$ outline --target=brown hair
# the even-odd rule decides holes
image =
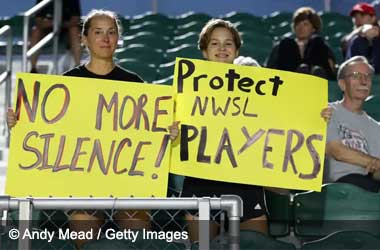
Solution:
[[[242,46],[242,41],[239,33],[236,28],[235,28],[231,22],[220,19],[212,19],[206,23],[199,35],[198,46],[198,48],[202,51],[206,50],[208,45],[210,41],[211,34],[215,29],[220,27],[225,28],[231,32],[236,48],[238,49]]]
[[[320,32],[322,28],[322,24],[320,16],[316,13],[314,9],[309,7],[301,7],[294,12],[292,22],[293,20],[292,28],[293,26],[293,31],[297,24],[305,20],[308,20],[312,25],[316,31],[316,32]]]
[[[116,13],[115,12],[101,9],[94,9],[90,11],[84,19],[83,23],[82,32],[82,36],[87,36],[90,27],[91,21],[94,17],[98,17],[100,16],[104,17],[108,17],[114,20],[115,24],[115,27],[116,25],[119,36],[122,32],[120,22],[120,21]]]

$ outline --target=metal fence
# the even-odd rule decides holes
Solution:
[[[191,245],[188,237],[182,232],[186,232],[187,222],[183,216],[189,211],[197,211],[199,240],[199,249],[210,249],[210,236],[209,225],[211,221],[215,223],[221,214],[227,213],[228,219],[228,234],[223,236],[223,249],[239,249],[239,227],[242,214],[242,201],[238,196],[226,195],[219,198],[211,198],[207,197],[199,198],[115,198],[27,198],[23,199],[4,196],[0,198],[0,210],[5,213],[1,233],[0,249],[17,249],[21,250],[38,249],[75,249],[73,239],[69,235],[77,232],[70,227],[70,215],[75,211],[85,211],[89,213],[102,213],[104,220],[100,228],[91,232],[90,239],[94,239],[81,249],[94,249],[88,246],[98,244],[98,249],[190,249]],[[114,216],[117,211],[129,212],[131,217],[137,211],[142,211],[148,215],[151,227],[147,230],[143,229],[138,233],[139,237],[135,242],[124,238],[133,231],[119,228]]]

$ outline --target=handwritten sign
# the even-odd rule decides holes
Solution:
[[[322,182],[326,124],[320,116],[320,111],[327,106],[327,81],[313,76],[262,68],[185,59],[177,59],[174,78],[177,94],[175,120],[181,121],[181,135],[173,146],[170,172],[177,174],[221,181],[287,188],[320,190]]]
[[[150,197],[151,196],[162,197],[166,196],[169,166],[170,140],[167,129],[172,122],[173,99],[172,89],[166,86],[95,79],[21,73],[17,75],[16,112],[19,116],[19,121],[12,131],[6,187],[6,193],[13,196],[55,196],[62,197],[69,196],[80,197],[93,196],[97,197],[120,196]]]

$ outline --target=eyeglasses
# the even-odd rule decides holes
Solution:
[[[368,81],[372,79],[372,73],[363,73],[355,71],[351,73],[346,75],[348,77],[349,77],[354,80],[359,80],[364,79],[362,80]]]

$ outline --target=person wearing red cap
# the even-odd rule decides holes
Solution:
[[[365,3],[358,3],[354,5],[350,13],[354,26],[354,30],[349,34],[345,36],[342,40],[342,48],[343,56],[347,59],[358,55],[365,56],[370,63],[375,69],[375,73],[380,73],[380,29],[376,21],[376,15],[375,8],[371,4]]]

